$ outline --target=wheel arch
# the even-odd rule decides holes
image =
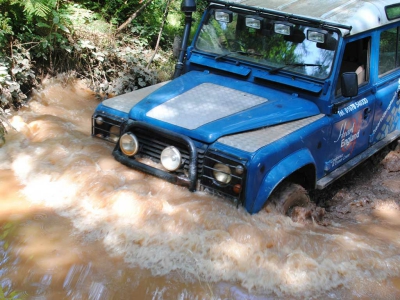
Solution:
[[[286,180],[296,183],[302,186],[307,190],[315,189],[316,177],[316,172],[315,161],[312,155],[308,149],[301,149],[287,156],[275,165],[265,176],[261,184],[256,197],[251,206],[249,211],[252,213],[257,213],[263,208],[269,197],[276,187],[281,183]]]

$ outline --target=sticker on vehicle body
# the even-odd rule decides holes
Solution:
[[[355,118],[351,120],[346,120],[342,122],[340,130],[337,139],[333,142],[336,143],[340,142],[340,147],[342,151],[343,152],[352,151],[356,142],[360,135],[360,125]]]
[[[374,136],[376,141],[383,139],[387,134],[395,129],[399,120],[400,113],[399,111],[400,103],[400,99],[399,95],[400,91],[400,78],[398,82],[398,87],[393,96],[389,104],[376,125],[372,132],[372,136]]]
[[[351,104],[338,111],[338,115],[341,117],[356,110],[361,107],[368,105],[368,99],[366,98],[364,98]]]

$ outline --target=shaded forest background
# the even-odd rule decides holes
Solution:
[[[5,112],[9,109],[18,109],[28,98],[33,89],[39,89],[43,79],[63,73],[70,77],[84,79],[90,88],[94,90],[99,97],[105,97],[110,94],[116,95],[169,79],[172,75],[176,59],[173,55],[173,45],[177,43],[183,31],[184,16],[180,11],[181,0],[32,0],[0,0],[0,139],[4,140],[5,128],[2,123],[6,122]],[[206,4],[205,0],[197,1],[197,12],[194,17],[198,21]]]

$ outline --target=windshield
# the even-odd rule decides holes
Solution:
[[[332,67],[338,36],[337,32],[330,32],[312,27],[287,23],[290,31],[277,33],[282,23],[258,16],[253,16],[229,11],[229,16],[223,21],[216,21],[215,16],[217,10],[212,10],[208,21],[204,23],[195,45],[196,49],[215,55],[217,61],[228,59],[242,60],[270,67],[270,74],[275,74],[281,71],[296,73],[321,79],[326,79],[329,75]],[[314,38],[310,33],[317,32],[318,37]],[[323,35],[324,40],[317,40]],[[318,35],[319,31],[323,33]]]

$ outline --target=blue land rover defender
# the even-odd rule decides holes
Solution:
[[[265,207],[273,206],[283,213],[288,213],[291,207],[305,205],[309,199],[307,191],[324,188],[350,170],[382,149],[396,143],[400,136],[399,108],[400,104],[400,1],[388,0],[295,0],[236,0],[232,1],[210,0],[191,43],[188,42],[193,12],[197,8],[193,0],[182,0],[182,10],[187,18],[179,57],[172,80],[103,101],[94,111],[92,123],[92,135],[116,143],[113,153],[116,160],[130,167],[187,187],[192,191],[202,189],[222,195],[245,207],[248,212],[256,213]]]

